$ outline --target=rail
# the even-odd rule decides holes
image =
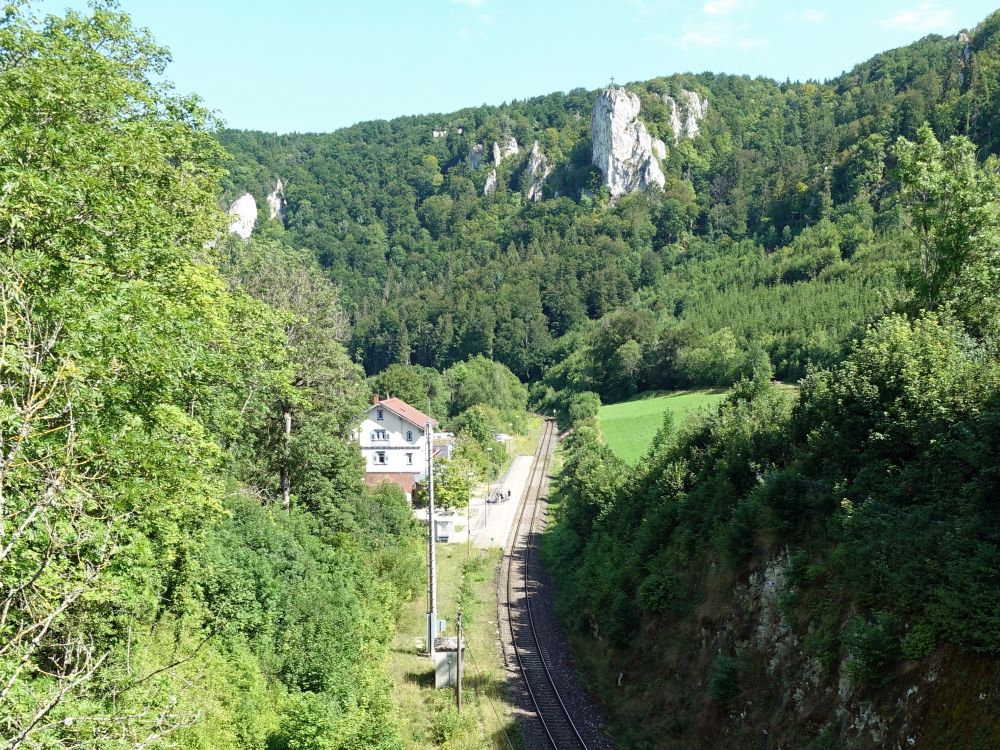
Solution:
[[[555,750],[569,750],[572,746],[587,750],[587,745],[576,726],[562,697],[545,656],[532,611],[529,587],[532,583],[530,565],[535,529],[535,522],[546,479],[556,433],[555,422],[546,420],[533,465],[520,505],[511,540],[507,552],[507,614],[510,630],[510,640],[516,663],[545,737]],[[527,527],[523,528],[527,515]],[[518,572],[518,560],[520,564],[520,576]]]

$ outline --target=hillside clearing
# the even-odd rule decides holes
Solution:
[[[641,394],[628,401],[601,407],[598,415],[602,434],[605,442],[618,457],[633,465],[646,453],[663,421],[663,415],[668,411],[672,413],[676,423],[680,423],[691,413],[713,407],[727,394],[725,390],[688,390],[672,392],[652,392]]]

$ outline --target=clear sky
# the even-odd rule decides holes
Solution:
[[[830,78],[879,51],[906,44],[929,33],[952,34],[973,26],[998,7],[995,0],[686,0],[273,0],[122,0],[121,7],[172,51],[174,61],[167,75],[182,93],[195,92],[231,126],[281,132],[329,130],[363,120],[454,110],[467,106],[493,104],[576,87],[595,88],[610,81],[627,82],[680,72],[727,72],[796,80]],[[44,0],[43,11],[85,6],[75,0]]]

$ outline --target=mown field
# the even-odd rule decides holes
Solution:
[[[615,454],[630,464],[634,464],[645,454],[662,422],[664,413],[670,411],[678,424],[695,411],[711,408],[723,398],[726,392],[722,390],[691,390],[671,392],[654,392],[641,394],[627,401],[601,407],[598,415],[603,439]]]

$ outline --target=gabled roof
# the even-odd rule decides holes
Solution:
[[[371,407],[384,407],[422,429],[424,428],[427,422],[428,418],[424,413],[398,398],[387,398],[374,403]],[[432,428],[438,426],[438,421],[431,419],[431,424]]]

